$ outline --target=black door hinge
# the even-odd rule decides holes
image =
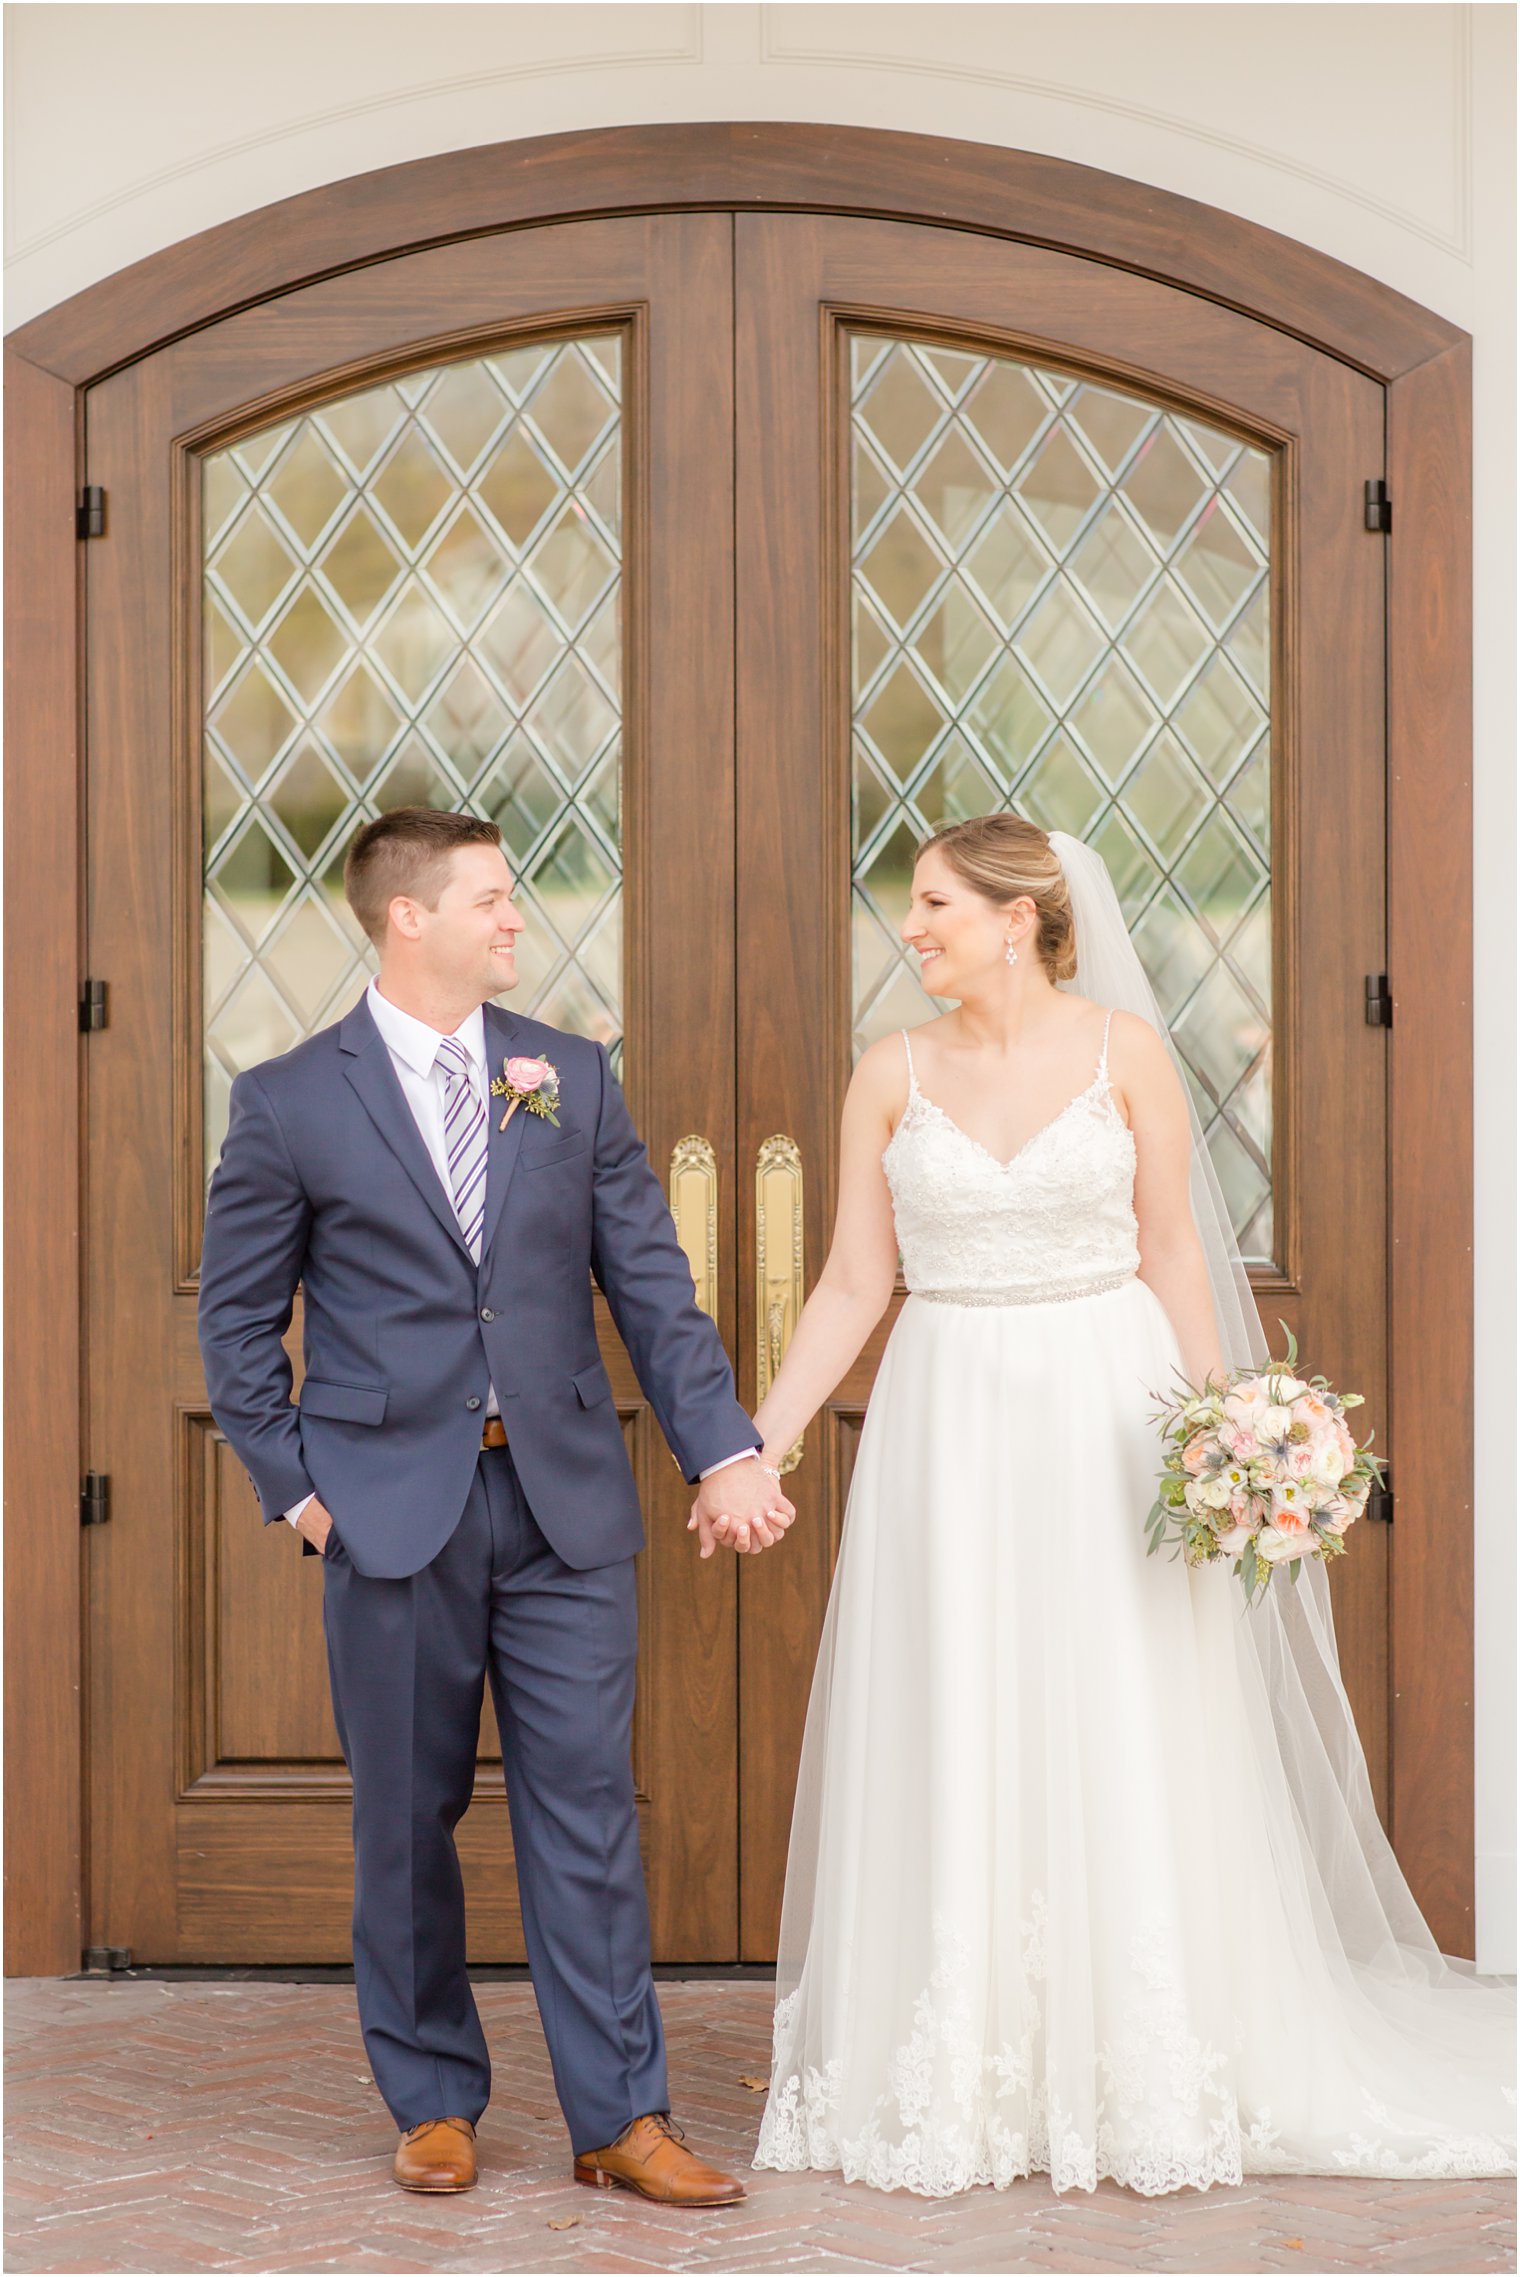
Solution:
[[[85,980],[79,1000],[79,1025],[81,1032],[97,1032],[107,1026],[107,983],[97,980]]]
[[[1366,1506],[1366,1517],[1391,1525],[1394,1514],[1394,1497],[1391,1481],[1391,1473],[1384,1471],[1370,1492]]]
[[[122,1973],[130,1970],[132,1963],[131,1948],[104,1946],[85,1948],[82,1954],[83,1973],[87,1975],[101,1975]]]
[[[108,1522],[110,1515],[110,1486],[109,1475],[92,1472],[85,1474],[81,1489],[80,1515],[82,1525],[96,1525]]]
[[[1392,527],[1392,504],[1386,481],[1380,477],[1364,484],[1364,519],[1366,530],[1374,532],[1389,532]]]
[[[1386,974],[1368,974],[1365,979],[1365,1020],[1368,1025],[1391,1027],[1393,1020],[1393,1007]]]
[[[106,492],[100,485],[90,485],[83,488],[76,504],[76,536],[81,539],[101,537],[105,534]]]

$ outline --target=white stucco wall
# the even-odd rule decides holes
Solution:
[[[6,10],[7,327],[135,259],[213,223],[322,182],[450,148],[585,127],[661,120],[786,119],[912,130],[1044,151],[1178,191],[1293,235],[1393,285],[1472,332],[1476,350],[1476,818],[1477,1034],[1477,1471],[1478,1614],[1477,1658],[1479,1954],[1486,1967],[1515,1967],[1514,1664],[1515,1127],[1514,390],[1514,8],[1510,6],[1225,4],[899,5],[453,5],[137,5],[15,5]]]

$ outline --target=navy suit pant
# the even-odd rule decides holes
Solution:
[[[466,1968],[465,1907],[454,1830],[472,1798],[484,1682],[489,1677],[499,1726],[528,1960],[561,2104],[576,2153],[610,2143],[636,2115],[668,2109],[664,2041],[649,1961],[649,1932],[630,1759],[637,1626],[633,1559],[576,1571],[552,1551],[526,1504],[508,1448],[482,1451],[461,1522],[433,1560],[416,1575],[390,1580],[359,1575],[333,1533],[324,1560],[324,1618],[335,1719],[354,1791],[355,1886],[353,1947],[359,2014],[373,2078],[399,2128],[450,2114],[477,2120],[489,2100],[490,2062]]]

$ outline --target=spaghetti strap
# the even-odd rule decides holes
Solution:
[[[1106,1016],[1100,1056],[1095,1081],[1107,1080],[1109,1033],[1114,1009],[1110,1007]]]
[[[904,1029],[900,1031],[904,1044],[907,1064],[910,1092],[917,1089],[916,1075],[911,1050],[908,1031]]]

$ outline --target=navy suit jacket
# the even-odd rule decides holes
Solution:
[[[741,1405],[716,1327],[698,1307],[688,1262],[603,1045],[486,1003],[483,1022],[490,1074],[510,1055],[548,1057],[560,1071],[558,1126],[520,1106],[501,1132],[502,1101],[492,1100],[481,1262],[473,1261],[366,1001],[340,1022],[235,1079],[227,1138],[209,1192],[200,1281],[198,1332],[213,1415],[250,1475],[267,1523],[313,1491],[319,1495],[356,1570],[375,1577],[405,1577],[431,1562],[461,1518],[478,1456],[486,1396],[494,1382],[520,1483],[539,1527],[565,1563],[582,1570],[631,1556],[643,1543],[642,1513],[595,1331],[591,1276],[601,1288],[660,1427],[687,1480],[760,1439]],[[297,1406],[284,1343],[298,1283],[303,1290],[305,1374]]]

